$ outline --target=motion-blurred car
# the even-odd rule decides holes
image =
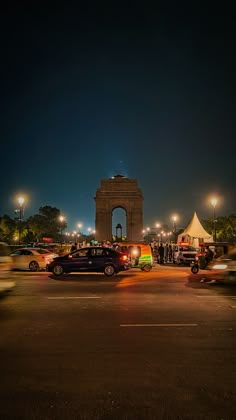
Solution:
[[[15,282],[11,280],[10,271],[12,268],[12,259],[9,255],[10,251],[10,247],[5,243],[4,242],[0,242],[0,292],[2,292],[10,290],[15,286]]]
[[[19,248],[12,252],[10,255],[12,259],[12,270],[29,270],[33,272],[36,272],[40,270],[45,270],[47,265],[56,257],[59,255],[48,251],[49,250],[34,247],[30,248],[26,247],[27,248]]]
[[[224,279],[232,281],[236,281],[236,248],[232,248],[228,253],[221,256],[217,258],[210,263],[208,267],[210,270],[214,270],[215,272],[222,273]]]
[[[66,255],[55,258],[52,262],[48,264],[47,269],[48,271],[53,273],[56,276],[60,276],[64,273],[77,272],[103,272],[107,276],[111,276],[121,271],[128,269],[130,265],[128,256],[125,254],[111,248],[103,247],[91,246],[89,247],[81,248]]]

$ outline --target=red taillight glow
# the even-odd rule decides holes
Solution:
[[[128,259],[127,255],[123,255],[121,258],[122,261],[127,261]]]

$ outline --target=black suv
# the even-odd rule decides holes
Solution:
[[[111,248],[103,247],[91,246],[89,247],[81,248],[66,255],[54,258],[52,262],[47,265],[47,271],[52,272],[56,276],[60,276],[64,273],[77,272],[103,272],[107,276],[111,276],[120,271],[127,270],[130,264],[127,255]]]

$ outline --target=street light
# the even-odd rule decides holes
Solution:
[[[19,209],[17,209],[16,208],[15,213],[19,213],[18,223],[19,237],[19,246],[21,242],[21,224],[23,220],[24,213],[24,209],[23,206],[25,201],[24,197],[20,196],[17,199],[19,205]]]
[[[81,229],[83,225],[81,224],[83,223],[79,223],[77,224],[78,230],[78,238],[80,238],[81,234]]]
[[[176,233],[176,225],[177,217],[175,214],[172,218],[173,222],[173,227],[174,239],[174,243],[176,243],[176,238],[177,240]]]
[[[213,226],[214,238],[214,242],[216,242],[216,221],[217,223],[216,216],[216,210],[217,200],[216,198],[212,198],[211,200],[211,204],[213,208]]]
[[[78,223],[77,225],[79,233],[80,233],[82,226],[83,226],[82,223]]]
[[[60,230],[61,242],[61,246],[62,248],[62,244],[63,240],[62,242],[63,236],[62,237],[63,233],[63,223],[65,219],[65,217],[61,215],[59,216],[60,226]]]
[[[156,238],[157,236],[159,240],[160,234],[159,236],[158,232],[161,227],[161,224],[160,223],[156,223],[155,228],[156,226],[157,231],[156,232]]]

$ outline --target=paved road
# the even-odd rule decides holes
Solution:
[[[0,398],[0,419],[84,419],[148,419],[190,419],[235,420],[236,416],[236,286],[203,281],[205,274],[190,275],[190,268],[157,266],[149,274],[136,270],[126,272],[109,279],[100,274],[70,274],[59,280],[49,277],[47,273],[13,273],[12,278],[16,283],[15,289],[0,299],[0,320],[1,330],[0,343],[1,365]]]

